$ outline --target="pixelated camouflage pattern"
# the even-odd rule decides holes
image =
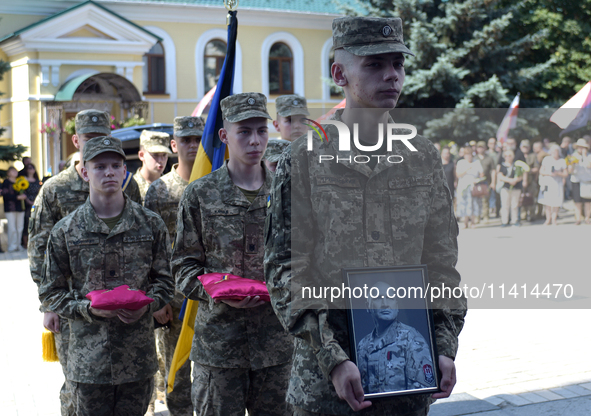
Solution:
[[[140,167],[133,176],[133,178],[137,184],[141,198],[141,204],[144,205],[145,203],[145,197],[148,190],[151,184],[147,182],[147,181],[143,176],[141,173],[141,167]]]
[[[118,154],[122,156],[125,161],[126,156],[123,150],[121,141],[117,138],[110,136],[102,136],[100,137],[96,137],[88,140],[84,146],[82,157],[82,161],[89,161],[99,155],[103,153],[109,152],[113,152]]]
[[[60,332],[54,334],[56,349],[59,362],[61,366],[64,377],[67,373],[67,359],[69,343],[70,329],[68,320],[58,316],[60,328]],[[75,416],[76,414],[73,401],[74,390],[71,382],[65,377],[64,383],[60,389],[59,398],[60,396],[60,408],[62,416]]]
[[[110,114],[105,111],[91,109],[84,110],[77,113],[75,119],[75,128],[76,134],[101,133],[108,135],[111,133],[111,125]]]
[[[263,229],[267,208],[267,198],[273,174],[265,168],[265,181],[252,205],[229,177],[227,163],[217,170],[189,184],[180,201],[177,223],[177,232],[172,259],[173,272],[177,282],[177,288],[188,298],[200,301],[195,324],[195,331],[190,358],[200,364],[222,368],[248,368],[255,370],[288,362],[291,357],[293,341],[282,327],[269,303],[255,308],[240,309],[231,307],[223,302],[217,303],[206,293],[197,276],[209,273],[229,273],[249,279],[263,281]]]
[[[203,134],[205,123],[204,119],[202,117],[184,116],[174,118],[174,136],[178,137],[197,136],[202,136]]]
[[[67,378],[72,381],[95,384],[119,384],[137,381],[153,376],[158,367],[156,356],[152,313],[160,309],[173,298],[174,284],[170,269],[170,240],[165,226],[160,217],[126,197],[121,219],[112,231],[97,215],[88,199],[81,207],[57,223],[50,235],[39,295],[44,308],[70,320],[70,338],[68,356]],[[155,300],[149,306],[149,310],[134,324],[126,324],[117,318],[104,319],[93,315],[89,312],[90,302],[85,296],[93,290],[111,289],[125,284],[131,288],[145,291],[147,296]]]
[[[29,223],[29,230],[28,255],[31,274],[33,281],[38,285],[40,284],[45,252],[50,232],[57,222],[85,203],[89,195],[89,184],[82,179],[76,170],[75,165],[73,165],[45,182],[34,202]],[[136,181],[132,179],[126,188],[125,193],[133,201],[141,203],[141,197]]]
[[[269,139],[267,145],[266,150],[264,154],[263,159],[269,162],[277,162],[283,152],[287,147],[290,143],[289,141],[281,139]]]
[[[193,407],[191,399],[191,360],[186,360],[182,367],[176,372],[173,391],[169,393],[166,388],[166,403],[170,416],[193,416]],[[165,368],[165,380],[168,380],[169,372],[177,342],[182,328],[182,322],[179,318],[180,308],[172,307],[173,318],[170,328],[159,328],[155,330],[158,347],[158,351],[164,362]]]
[[[172,154],[172,153],[169,147],[170,145],[170,135],[164,132],[155,131],[147,130],[143,130],[140,136],[140,145],[147,151],[153,153],[161,153]]]
[[[332,28],[334,49],[344,48],[347,51],[355,55],[364,56],[395,52],[405,53],[414,56],[414,55],[404,44],[403,37],[402,20],[398,18],[354,17],[341,17],[333,20]]]
[[[285,117],[293,115],[310,115],[307,106],[307,102],[305,97],[294,94],[284,95],[276,98],[275,102],[277,114],[280,116]]]
[[[436,371],[431,356],[429,346],[422,335],[414,328],[396,320],[382,337],[378,337],[375,329],[360,341],[357,349],[358,365],[365,393],[372,393],[396,391],[434,387],[435,383]],[[425,373],[424,366],[428,366],[430,373]]]
[[[179,203],[184,191],[189,183],[180,176],[177,171],[178,164],[174,164],[170,172],[160,178],[152,183],[146,195],[144,203],[145,207],[160,215],[166,225],[172,242],[176,240],[176,226]],[[180,291],[176,290],[174,299],[171,303],[172,307],[180,308],[184,300],[184,296]]]
[[[194,363],[192,397],[195,411],[197,416],[244,416],[246,408],[249,415],[282,416],[287,416],[292,414],[291,406],[284,400],[291,366],[288,362],[275,366],[256,370],[229,368],[216,368]]]
[[[75,400],[77,416],[120,415],[132,415],[143,416],[147,411],[149,399],[154,388],[154,382],[152,378],[139,381],[115,386],[111,385],[88,384],[84,383],[74,383],[76,394]]]
[[[270,204],[265,233],[266,238],[265,273],[273,307],[282,323],[296,338],[292,373],[288,394],[288,402],[309,411],[332,414],[353,415],[349,405],[339,399],[329,379],[331,370],[350,356],[346,311],[337,309],[327,299],[302,299],[300,286],[342,286],[341,269],[347,267],[370,267],[427,264],[430,286],[455,288],[459,285],[460,277],[455,267],[457,260],[457,224],[438,152],[429,140],[418,136],[411,140],[418,152],[410,152],[402,142],[394,142],[391,155],[403,155],[404,164],[378,163],[373,171],[366,164],[332,163],[318,163],[317,152],[322,151],[343,158],[360,154],[355,150],[337,151],[338,131],[332,126],[328,126],[329,143],[323,142],[316,135],[312,152],[307,151],[306,137],[298,139],[287,148],[279,161],[270,195]],[[463,326],[467,300],[442,299],[432,303],[438,353],[454,359],[457,350],[459,333]],[[382,400],[401,414],[420,411],[433,401],[427,394],[387,399]],[[341,110],[332,117],[341,122]],[[300,246],[291,246],[296,240]]]
[[[252,118],[258,118],[260,117],[272,120],[267,110],[267,98],[261,93],[250,92],[248,93],[244,93],[232,95],[225,98],[220,103],[223,119],[233,123]]]

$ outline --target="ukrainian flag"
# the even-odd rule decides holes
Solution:
[[[221,141],[218,134],[223,125],[220,101],[233,94],[233,83],[235,67],[236,45],[238,22],[236,16],[238,11],[229,11],[227,52],[213,99],[211,103],[210,111],[207,117],[201,142],[192,171],[190,182],[198,179],[221,167],[226,157],[226,146]],[[186,299],[179,318],[183,320],[182,329],[175,350],[170,370],[167,389],[169,394],[173,389],[176,372],[189,358],[194,332],[194,324],[198,306],[198,302]]]

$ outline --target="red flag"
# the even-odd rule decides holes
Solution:
[[[509,130],[516,127],[517,118],[519,106],[519,101],[520,93],[517,94],[510,106],[501,123],[497,131],[496,137],[499,143],[503,144],[507,138],[509,134]]]
[[[591,80],[575,95],[555,112],[551,116],[550,121],[554,123],[564,130],[562,133],[580,128],[586,126],[590,117],[591,109]]]

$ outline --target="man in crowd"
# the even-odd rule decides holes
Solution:
[[[418,136],[411,140],[415,152],[400,140],[393,140],[389,151],[379,129],[393,121],[388,114],[396,105],[404,80],[404,54],[412,54],[403,42],[401,18],[344,17],[333,20],[333,42],[336,54],[331,73],[336,84],[344,89],[348,107],[335,113],[334,120],[343,123],[353,132],[353,124],[358,123],[360,137],[365,142],[363,151],[352,146],[350,151],[338,151],[339,133],[333,126],[327,126],[328,142],[315,137],[312,151],[307,150],[307,140],[300,138],[286,149],[279,161],[269,201],[270,208],[265,231],[265,273],[273,307],[285,328],[296,337],[293,365],[287,397],[297,416],[324,415],[352,415],[365,408],[364,415],[425,415],[433,399],[449,397],[456,382],[454,360],[458,345],[458,334],[463,326],[466,304],[465,299],[441,299],[433,304],[438,360],[442,374],[440,394],[387,398],[373,402],[364,399],[359,369],[350,359],[349,334],[344,303],[315,298],[306,299],[299,288],[308,286],[341,287],[343,268],[427,264],[430,285],[452,288],[459,286],[460,277],[456,269],[458,228],[439,154],[430,141]],[[348,158],[361,160],[365,154],[373,163],[347,163]],[[328,156],[339,156],[342,163]],[[318,154],[325,158],[320,164]]]
[[[76,162],[67,169],[45,182],[39,193],[31,210],[29,229],[28,254],[32,279],[38,286],[41,282],[43,265],[49,234],[56,223],[76,209],[86,201],[89,195],[89,185],[82,177],[82,163]],[[68,381],[67,365],[69,332],[68,319],[60,319],[56,313],[42,309],[44,313],[44,326],[55,334],[57,352],[66,380],[60,392],[60,398],[62,415],[74,415],[71,399],[72,391]],[[76,132],[72,137],[72,141],[82,155],[86,142],[93,138],[110,134],[110,116],[107,112],[90,109],[82,111],[77,114],[75,120],[75,128]],[[121,186],[126,195],[136,202],[141,202],[140,192],[137,184],[128,171]]]
[[[490,195],[492,184],[495,178],[496,170],[496,165],[493,158],[486,154],[486,143],[483,141],[478,141],[476,148],[477,153],[476,154],[477,159],[481,162],[486,183],[489,184],[489,195],[483,196],[482,199],[482,216],[484,221],[487,222],[489,221],[489,215],[490,208],[489,203],[490,199]]]
[[[25,156],[22,158],[23,168],[18,172],[18,176],[22,176],[25,177],[27,176],[27,172],[26,169],[27,165],[31,163],[31,158],[27,156]]]
[[[277,111],[276,120],[273,121],[273,124],[283,140],[292,141],[306,133],[308,127],[302,123],[303,119],[309,116],[306,99],[304,97],[293,94],[291,95],[284,95],[277,98],[275,102]]]
[[[138,158],[142,161],[142,165],[133,176],[138,184],[143,204],[145,199],[146,193],[151,183],[160,178],[167,164],[168,158],[171,153],[169,147],[170,137],[168,133],[147,130],[143,130],[140,136],[140,149],[138,153]]]
[[[229,161],[212,173],[189,184],[180,201],[172,265],[178,288],[187,298],[200,301],[195,324],[195,332],[190,358],[193,362],[192,401],[197,415],[243,416],[246,410],[253,415],[260,414],[282,416],[291,414],[285,396],[291,366],[292,340],[282,327],[270,304],[262,301],[259,296],[247,296],[240,300],[214,300],[205,290],[198,277],[206,273],[229,273],[248,279],[263,281],[263,230],[272,175],[262,161],[268,137],[266,97],[258,93],[241,93],[226,98],[220,102],[225,126],[218,132],[221,140],[229,150]]]
[[[176,225],[178,206],[182,195],[189,182],[195,159],[203,133],[204,121],[201,117],[186,117],[174,118],[174,133],[171,142],[172,151],[178,155],[178,163],[173,166],[171,171],[152,183],[145,197],[145,207],[153,211],[162,217],[173,242],[176,237]],[[184,297],[182,293],[177,290],[172,302],[154,314],[155,319],[161,324],[166,324],[170,321],[170,329],[156,329],[159,351],[165,363],[165,380],[167,381],[175,349],[182,326],[179,316]],[[193,409],[191,398],[191,365],[188,359],[183,366],[176,372],[173,391],[166,394],[166,404],[171,416],[193,416]]]
[[[170,240],[164,223],[157,215],[125,197],[121,186],[126,175],[125,157],[120,140],[109,136],[91,138],[83,148],[82,176],[90,186],[89,197],[83,205],[57,223],[51,232],[39,292],[43,307],[70,321],[70,343],[68,353],[67,377],[73,388],[73,405],[76,416],[143,415],[147,410],[153,387],[153,376],[158,367],[155,346],[152,312],[160,309],[172,299],[174,288],[170,267]],[[138,308],[127,308],[125,302],[114,309],[95,308],[86,295],[96,290],[111,290],[125,284],[132,290],[143,290],[153,302]]]

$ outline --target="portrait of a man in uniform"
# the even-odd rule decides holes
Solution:
[[[369,297],[367,301],[367,311],[370,315],[374,324],[374,329],[358,343],[356,352],[358,365],[365,394],[392,392],[397,392],[435,387],[437,377],[429,344],[417,329],[399,321],[399,307],[397,298],[388,298],[388,289],[392,286],[384,282],[378,282],[373,286],[379,289],[380,295],[374,298]]]

